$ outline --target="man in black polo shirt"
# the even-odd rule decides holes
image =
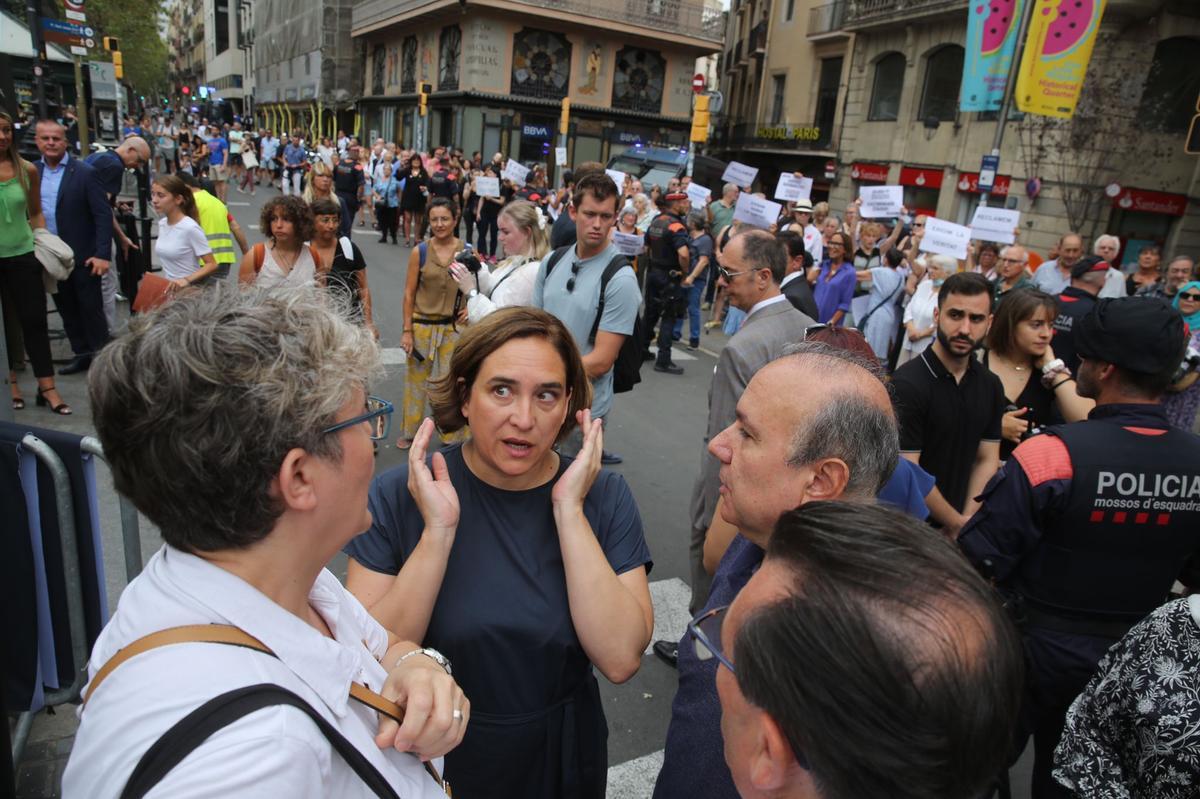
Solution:
[[[1057,298],[1058,310],[1053,326],[1055,333],[1051,344],[1055,355],[1063,360],[1073,375],[1078,371],[1081,362],[1076,350],[1073,329],[1075,324],[1084,317],[1095,307],[1097,295],[1104,286],[1109,264],[1098,256],[1089,256],[1077,262],[1071,269],[1071,283]]]
[[[895,400],[900,427],[901,454],[936,477],[936,486],[926,499],[933,520],[951,539],[980,505],[976,498],[999,467],[999,444],[1005,401],[1001,380],[978,362],[973,355],[986,336],[991,323],[991,288],[984,276],[975,273],[960,273],[950,276],[941,287],[935,313],[936,337],[934,343],[916,358],[900,367],[894,374]]]

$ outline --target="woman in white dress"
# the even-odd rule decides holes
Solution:
[[[897,366],[918,356],[932,343],[936,328],[933,317],[938,301],[938,293],[947,275],[956,272],[957,261],[949,256],[925,254],[914,261],[913,273],[918,282],[904,313],[904,337]]]
[[[499,240],[507,257],[490,270],[484,265],[474,274],[463,264],[456,261],[450,267],[450,273],[467,299],[468,322],[473,325],[498,308],[512,306],[524,306],[530,303],[539,264],[549,250],[548,229],[545,215],[532,203],[522,200],[516,200],[504,207],[498,218]]]
[[[324,271],[315,250],[307,243],[313,238],[314,224],[310,207],[301,199],[294,196],[276,196],[263,206],[260,217],[260,229],[270,237],[267,243],[258,243],[245,254],[239,267],[239,279],[242,284],[253,284],[260,288],[311,285],[324,278]]]

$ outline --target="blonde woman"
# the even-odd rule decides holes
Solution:
[[[499,240],[508,256],[490,270],[483,266],[473,274],[463,263],[455,262],[449,268],[452,276],[467,299],[468,320],[473,325],[500,307],[529,305],[540,260],[549,252],[548,226],[545,215],[529,201],[517,200],[504,207],[498,218]]]

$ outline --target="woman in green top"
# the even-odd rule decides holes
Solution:
[[[40,183],[37,167],[21,158],[17,151],[12,118],[0,110],[0,295],[17,315],[25,341],[24,345],[38,382],[37,399],[39,405],[48,405],[55,413],[68,414],[72,412],[56,391],[48,334],[46,303],[41,264],[34,255],[34,229],[45,227],[40,201]],[[18,347],[9,339],[7,343],[13,409],[23,409],[24,405],[13,368],[20,358]]]

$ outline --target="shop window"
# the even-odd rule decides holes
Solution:
[[[784,113],[786,82],[786,75],[776,75],[772,77],[773,82],[772,105],[770,119],[771,125],[779,125],[783,123],[784,119]]]
[[[894,52],[883,56],[876,62],[874,80],[869,108],[868,119],[874,121],[897,121],[906,65],[906,58],[902,53]]]
[[[955,118],[963,70],[964,50],[961,46],[947,45],[932,52],[927,58],[924,84],[918,119],[923,120],[949,121]]]
[[[1187,132],[1194,111],[1194,104],[1200,92],[1200,71],[1196,67],[1196,55],[1200,50],[1200,39],[1185,37],[1176,37],[1160,41],[1155,49],[1154,57],[1145,82],[1139,109],[1139,118],[1147,127],[1165,132]]]

